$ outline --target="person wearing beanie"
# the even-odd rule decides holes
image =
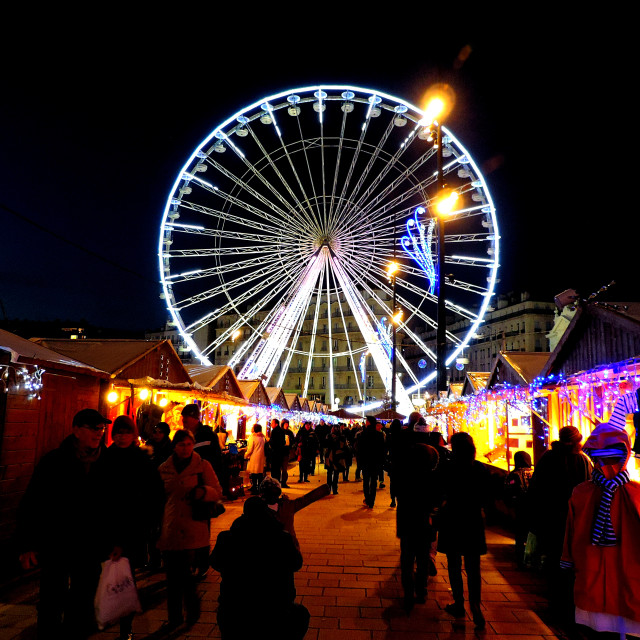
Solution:
[[[550,606],[556,609],[555,613],[563,617],[572,606],[571,586],[563,582],[559,566],[560,558],[562,553],[569,500],[574,488],[581,483],[590,479],[593,464],[583,452],[580,444],[581,435],[578,429],[572,426],[564,426],[559,431],[559,439],[551,443],[551,448],[543,454],[536,466],[529,485],[528,494],[529,516],[529,530],[537,537],[537,549],[543,563],[543,568],[547,575]]]
[[[563,569],[575,569],[574,599],[575,603],[575,621],[599,632],[618,633],[622,639],[628,634],[640,636],[640,591],[639,587],[640,557],[637,552],[637,542],[640,538],[640,484],[630,480],[626,467],[632,450],[630,439],[626,431],[610,423],[602,423],[596,427],[584,445],[585,452],[592,458],[594,468],[591,480],[576,487],[570,499],[564,547],[561,564]]]

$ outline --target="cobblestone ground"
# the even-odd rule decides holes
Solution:
[[[395,510],[391,508],[388,487],[378,491],[375,508],[371,511],[362,505],[361,483],[340,483],[338,495],[326,497],[296,515],[296,527],[304,558],[304,566],[296,575],[297,601],[303,603],[311,613],[310,628],[304,640],[439,640],[477,637],[514,638],[518,640],[539,640],[566,636],[543,623],[538,614],[544,612],[547,605],[540,580],[530,572],[517,571],[511,560],[511,540],[493,528],[488,531],[489,554],[482,559],[483,609],[487,624],[486,631],[476,632],[468,612],[465,619],[453,619],[443,609],[451,601],[444,555],[437,556],[438,575],[430,578],[427,603],[416,606],[409,617],[402,608],[399,562],[399,543],[395,535]],[[30,640],[35,638],[36,594],[35,582],[25,581],[0,592],[0,640]],[[160,638],[159,630],[166,617],[164,574],[141,575],[139,586],[145,611],[134,620],[135,638]],[[212,571],[200,584],[202,615],[197,625],[179,630],[174,638],[219,638],[216,620],[219,575]],[[227,512],[212,523],[212,541],[240,515],[243,503],[242,499],[227,504]],[[313,488],[326,479],[323,473],[312,477],[309,484],[297,484],[297,475],[290,476],[288,493],[293,497]],[[115,640],[118,626],[94,635],[94,640]],[[247,599],[256,597],[255,591],[247,588]]]

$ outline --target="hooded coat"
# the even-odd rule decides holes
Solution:
[[[636,634],[640,633],[640,556],[637,551],[638,541],[640,537],[640,484],[630,480],[614,492],[609,512],[612,526],[617,540],[615,546],[602,546],[592,543],[592,531],[602,496],[602,489],[592,481],[584,482],[575,488],[570,499],[562,560],[563,567],[573,567],[575,571],[574,599],[576,606],[576,621],[600,631],[624,631]],[[584,445],[585,449],[606,449],[618,443],[624,444],[627,450],[627,461],[631,448],[629,437],[625,432],[603,423],[596,428]]]

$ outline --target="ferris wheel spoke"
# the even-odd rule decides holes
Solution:
[[[232,263],[204,269],[199,269],[167,276],[167,280],[174,284],[191,280],[201,279],[206,277],[219,276],[224,275],[230,272],[245,269],[260,268],[264,263],[263,258],[255,258],[251,259],[247,259]],[[281,261],[281,268],[287,272],[299,262],[303,260],[300,256],[296,259],[292,257],[285,261]]]
[[[337,219],[341,219],[339,215],[342,208],[342,203],[347,201],[346,199],[346,194],[353,175],[354,169],[357,163],[364,141],[365,136],[370,122],[370,108],[362,126],[359,138],[355,148],[353,157],[351,161],[347,175],[344,182],[340,197],[340,201],[337,208],[336,213]]]
[[[435,353],[424,343],[420,337],[407,326],[404,322],[400,322],[399,327],[404,331],[407,336],[411,338],[416,345],[435,363],[437,359]],[[392,311],[385,301],[381,299],[373,289],[367,285],[361,284],[365,291],[376,301],[389,317],[393,315]],[[427,322],[434,322],[428,317],[421,313],[420,310],[407,303],[405,299],[403,306],[409,310],[411,314],[421,318]],[[437,327],[437,323],[434,323],[433,329]],[[392,295],[390,288],[387,294]]]
[[[192,234],[204,236],[213,236],[222,238],[269,244],[278,246],[280,238],[242,232],[230,231],[222,229],[207,228],[202,225],[191,225],[173,222],[175,223],[166,223],[172,232],[177,232],[187,234]]]
[[[239,375],[240,379],[251,379],[264,375],[267,380],[271,377],[276,364],[288,342],[296,324],[300,320],[302,312],[308,305],[308,300],[323,269],[326,261],[326,252],[319,252],[309,263],[289,296],[279,304],[279,311],[267,329],[268,336],[260,341],[248,359]]]
[[[354,351],[351,345],[350,332],[350,328],[348,329],[346,325],[342,302],[339,294],[337,297],[338,307],[347,344],[347,349],[350,355],[349,356],[356,383],[357,392],[360,399],[363,399],[359,381],[358,373],[356,369],[354,354]],[[334,281],[334,288],[339,291],[339,284],[332,270],[332,273]]]
[[[334,171],[334,175],[331,194],[328,225],[329,228],[335,228],[334,211],[336,192],[342,155],[345,133],[348,112],[345,108],[343,112],[341,128],[338,144],[337,156]]]
[[[271,265],[259,269],[251,273],[223,283],[206,291],[194,295],[186,298],[176,305],[175,309],[180,310],[198,303],[211,299],[239,286],[244,286],[256,280],[260,281],[258,288],[264,281],[266,276],[270,283],[273,278],[282,278],[282,274],[279,265],[275,266]]]
[[[380,181],[370,186],[364,194],[360,202],[360,210],[366,213],[379,211],[379,209],[386,210],[398,203],[403,202],[409,197],[418,192],[423,191],[429,186],[435,183],[437,179],[437,173],[431,173],[421,180],[414,183],[403,193],[388,201],[387,200],[392,193],[413,176],[432,158],[435,153],[431,148],[403,170],[386,186],[377,195],[373,195],[376,188]],[[365,197],[370,197],[369,201],[363,202]]]
[[[265,233],[277,235],[281,232],[281,221],[275,226],[271,224],[265,224],[253,219],[249,219],[221,210],[198,204],[182,199],[180,202],[180,206],[185,209],[193,211],[222,220],[264,231]],[[263,211],[246,204],[235,198],[226,198],[224,193],[220,191],[220,196],[224,199],[235,204],[264,218],[268,218]],[[274,224],[277,221],[273,219]]]
[[[263,155],[263,157],[277,176],[289,195],[294,201],[298,209],[287,201],[264,176],[262,171],[258,171],[254,165],[248,162],[247,158],[243,158],[244,162],[253,174],[287,207],[287,211],[305,228],[312,229],[308,222],[308,218],[303,215],[305,208],[287,182],[269,153],[265,149],[252,127],[247,126],[247,129]],[[278,136],[288,158],[289,157],[281,136]],[[292,167],[294,164],[289,160]]]
[[[315,345],[320,307],[320,303],[323,287],[327,274],[327,264],[325,260],[324,268],[318,282],[316,299],[317,303],[315,308],[311,334],[305,379],[303,387],[303,397],[307,397],[310,376],[312,368]],[[312,297],[310,296],[309,303]]]
[[[367,195],[363,194],[356,200],[361,189],[365,183],[369,175],[376,163],[382,152],[382,148],[387,141],[394,127],[393,119],[392,117],[389,123],[379,142],[375,147],[368,160],[350,194],[348,200],[355,203],[355,208],[359,208],[360,203],[363,198]],[[382,169],[386,172],[386,167]]]
[[[213,160],[208,161],[237,186],[237,188],[249,194],[266,207],[270,209],[277,215],[275,216],[236,197],[219,189],[212,187],[215,194],[234,204],[255,214],[277,225],[281,224],[292,217],[298,220],[302,228],[312,229],[307,220],[301,217],[295,210],[273,187],[270,182],[265,179],[261,172],[257,172],[257,177],[276,197],[285,206],[284,210],[271,200],[249,185],[247,181],[227,169]],[[251,164],[250,174],[255,175],[256,169]]]

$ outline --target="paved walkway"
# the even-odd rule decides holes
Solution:
[[[475,632],[468,612],[465,620],[453,620],[444,610],[445,604],[451,602],[444,555],[437,558],[438,575],[429,579],[429,591],[426,604],[416,606],[409,617],[402,609],[399,563],[399,543],[395,535],[395,510],[390,508],[388,488],[378,491],[375,509],[369,510],[362,505],[361,483],[340,483],[338,496],[327,496],[296,515],[296,527],[304,558],[304,566],[296,575],[297,601],[303,603],[311,613],[310,628],[304,640],[451,640],[477,637],[510,638],[517,640],[538,640],[564,637],[543,623],[538,614],[545,611],[547,605],[540,582],[531,572],[516,571],[511,559],[512,540],[493,529],[488,532],[489,554],[482,559],[483,605],[487,626],[484,632]],[[0,640],[30,640],[35,637],[36,591],[32,581],[0,593]],[[139,584],[145,613],[135,618],[134,626],[135,638],[158,638],[158,631],[166,616],[164,574],[142,576]],[[196,625],[172,637],[187,638],[219,637],[215,614],[219,589],[219,574],[212,571],[200,585],[202,596],[202,617]],[[226,513],[213,522],[212,541],[241,514],[243,500],[228,503]],[[290,478],[292,496],[309,490],[325,480],[324,474],[311,477],[311,484],[298,484],[296,475]],[[115,640],[118,626],[93,636],[95,640]],[[247,586],[247,603],[259,595],[259,589]]]

